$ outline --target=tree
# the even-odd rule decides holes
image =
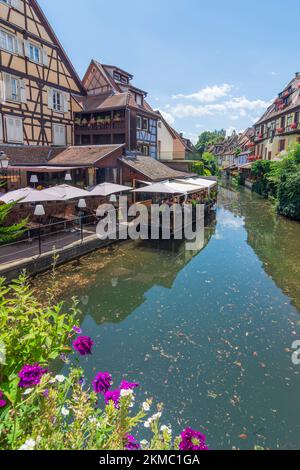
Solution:
[[[8,243],[20,237],[24,233],[26,224],[27,224],[27,219],[22,220],[21,222],[10,225],[5,225],[5,221],[6,221],[9,214],[10,214],[16,203],[12,202],[14,203],[4,204],[0,206],[0,244]]]
[[[196,145],[196,149],[200,152],[202,153],[209,148],[209,146],[217,144],[221,142],[225,139],[226,135],[226,131],[223,129],[219,130],[211,131],[205,131],[199,136],[198,141]]]

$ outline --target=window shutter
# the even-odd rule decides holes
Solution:
[[[24,41],[24,46],[25,56],[29,58],[30,58],[30,52],[29,43],[28,41]]]
[[[4,74],[4,83],[5,95],[5,99],[8,99],[12,97],[12,89],[11,80],[11,76],[7,74]]]
[[[0,102],[3,101],[1,102],[5,101],[6,97],[5,89],[6,87],[5,88],[4,74],[1,74],[0,72]]]
[[[48,107],[49,109],[53,109],[53,91],[50,87],[48,90]]]
[[[70,97],[68,93],[64,93],[63,96],[64,103],[63,104],[64,106],[63,107],[64,113],[68,113],[69,111],[69,101]]]
[[[46,50],[44,48],[42,51],[42,61],[44,66],[48,67],[49,65],[49,58]]]
[[[23,137],[23,120],[21,119],[15,119],[15,137],[17,142],[23,142],[24,138]]]
[[[67,145],[66,144],[66,128],[64,125],[54,124],[53,127],[53,144],[59,146]]]
[[[25,80],[21,80],[20,83],[20,94],[21,102],[23,103],[27,103],[27,99],[26,88]]]
[[[7,135],[7,138],[8,142],[17,143],[23,143],[23,122],[22,118],[17,118],[9,116],[6,116],[5,119]]]
[[[3,123],[2,116],[0,113],[0,142],[3,142]]]
[[[17,41],[17,51],[19,55],[24,56],[24,44],[22,40],[18,38]]]

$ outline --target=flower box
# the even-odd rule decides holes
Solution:
[[[276,132],[278,133],[276,134],[282,134],[283,133],[285,129],[282,127],[281,128],[277,128]]]
[[[292,124],[291,125],[291,129],[294,129],[292,130],[298,129],[298,123],[294,123]]]

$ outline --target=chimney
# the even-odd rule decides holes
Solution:
[[[300,73],[298,72],[295,73],[295,78],[299,78],[300,77]]]

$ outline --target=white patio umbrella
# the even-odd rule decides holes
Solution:
[[[65,201],[73,199],[79,199],[83,198],[88,197],[90,196],[90,192],[70,185],[64,184],[60,185],[58,185],[51,188],[46,189],[42,191],[45,194],[49,195],[53,197],[57,197],[56,198],[51,200]]]
[[[104,182],[106,183],[100,184],[95,187],[89,192],[90,196],[110,196],[110,195],[128,191],[131,191],[132,189],[131,187],[110,183]]]
[[[7,204],[13,202],[23,202],[24,199],[30,194],[36,192],[34,191],[37,191],[32,188],[28,187],[24,188],[22,188],[17,190],[11,191],[5,194],[0,197],[0,201],[1,201]]]
[[[138,193],[149,193],[180,195],[184,195],[197,192],[197,190],[203,189],[203,187],[190,184],[185,184],[177,182],[169,181],[155,183],[154,184],[134,190],[133,192]]]
[[[30,193],[29,193],[27,197],[21,201],[18,202],[23,203],[23,204],[28,203],[37,203],[44,202],[59,201],[63,201],[64,199],[53,193],[48,192],[45,190],[36,190]]]

